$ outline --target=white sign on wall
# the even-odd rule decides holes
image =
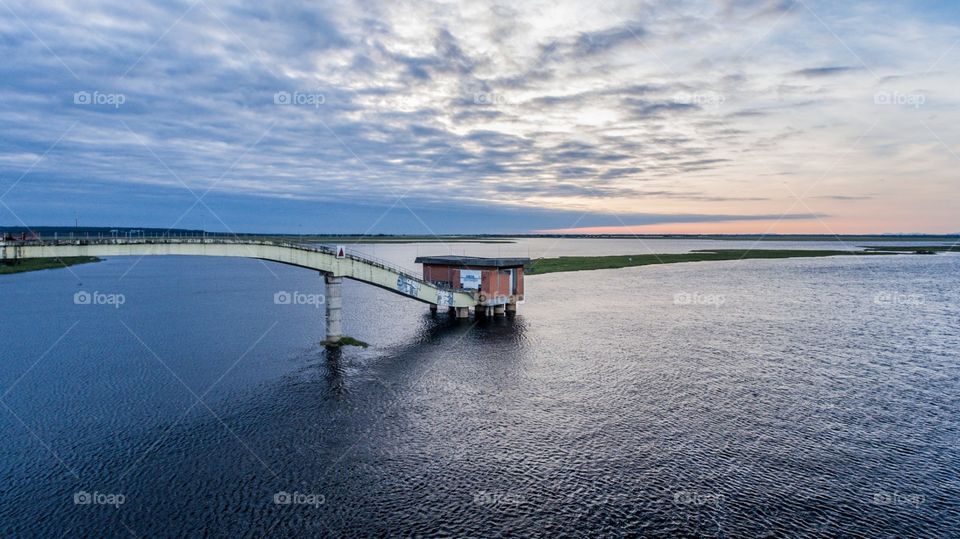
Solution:
[[[479,289],[481,285],[481,271],[477,270],[460,270],[460,286],[464,289]]]

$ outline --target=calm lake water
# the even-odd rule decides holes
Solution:
[[[528,277],[527,298],[515,319],[458,321],[429,314],[426,306],[360,283],[345,282],[344,331],[372,345],[329,357],[322,347],[324,309],[308,300],[325,291],[315,272],[256,260],[182,257],[111,258],[100,263],[0,278],[2,361],[0,375],[0,534],[5,537],[320,536],[461,536],[957,537],[960,530],[960,255],[774,260],[683,264]],[[416,255],[457,253],[484,256],[663,253],[710,247],[747,248],[752,242],[723,242],[535,239],[515,244],[363,245],[362,250],[411,268]],[[758,248],[844,248],[836,244],[763,242]],[[302,293],[301,305],[275,305],[277,292]],[[76,293],[98,294],[102,304],[75,305]]]

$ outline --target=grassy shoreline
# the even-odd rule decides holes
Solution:
[[[102,259],[96,257],[85,256],[81,257],[47,258],[33,258],[20,260],[15,264],[0,264],[0,275],[12,274],[51,269],[57,269],[79,264],[98,262]]]
[[[752,259],[814,258],[840,256],[877,256],[903,254],[899,252],[877,251],[804,250],[767,250],[721,249],[719,250],[698,250],[685,253],[597,256],[575,256],[551,258],[543,258],[532,261],[525,271],[525,275],[535,275],[558,272],[585,271],[603,269],[615,269],[649,265],[712,261],[723,261]]]

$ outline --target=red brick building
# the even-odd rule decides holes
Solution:
[[[457,256],[427,256],[416,258],[415,262],[423,264],[423,274],[424,280],[440,285],[457,289],[477,290],[478,306],[491,307],[499,307],[498,312],[506,305],[509,312],[515,310],[516,303],[523,300],[524,288],[523,278],[525,264],[529,263],[529,258],[488,258]]]

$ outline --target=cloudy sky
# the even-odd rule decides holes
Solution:
[[[777,232],[781,233],[958,232],[960,149],[960,9],[955,1],[688,0],[541,2],[260,1],[0,0],[0,224],[116,226],[196,227],[231,231],[460,233],[565,230],[640,232]]]

